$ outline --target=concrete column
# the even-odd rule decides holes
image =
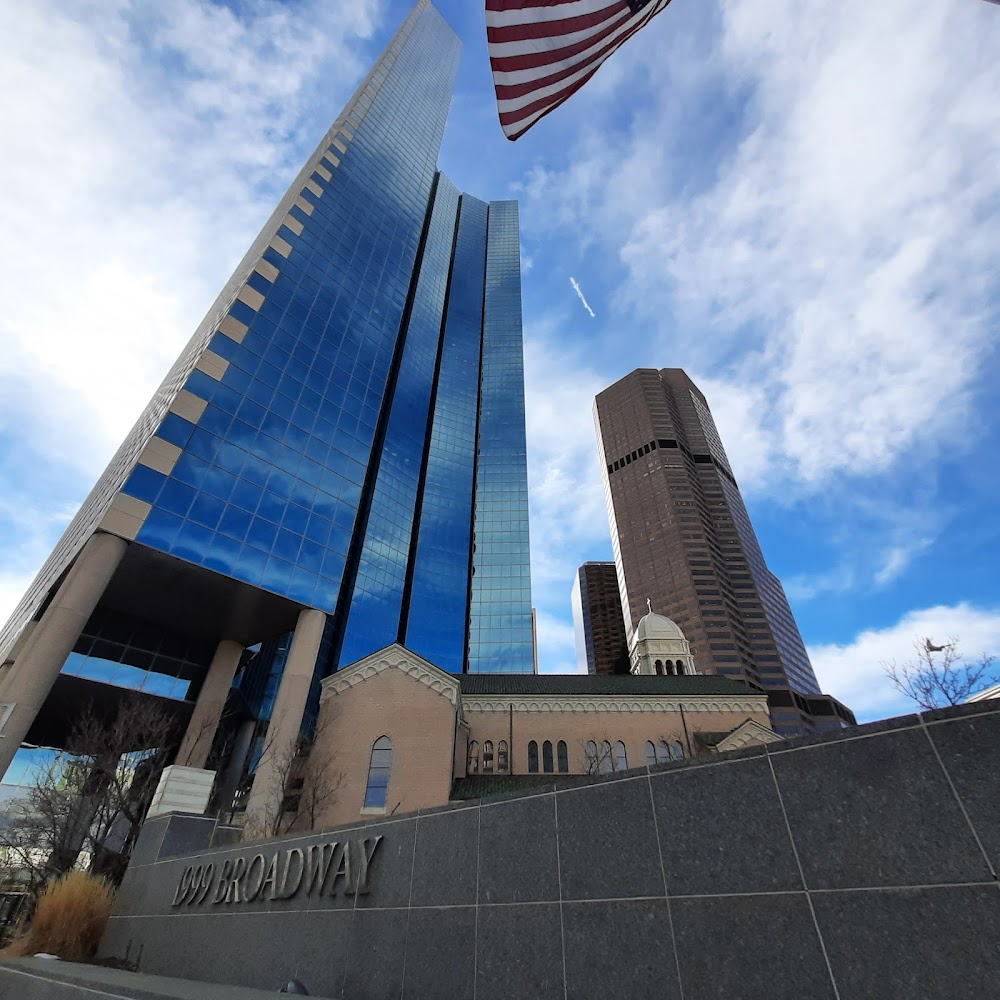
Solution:
[[[244,649],[239,643],[229,640],[222,640],[218,645],[200,692],[176,759],[178,765],[191,768],[205,768],[231,686]]]
[[[234,800],[238,791],[254,734],[256,730],[256,721],[248,720],[240,724],[235,737],[218,791],[219,815],[226,821],[230,821],[232,817]]]
[[[247,824],[263,825],[265,821],[276,817],[301,724],[327,619],[322,611],[307,609],[299,613],[293,639],[277,694],[266,738],[265,749],[257,768],[246,806]]]
[[[15,704],[12,713],[4,726],[0,746],[0,777],[5,773],[79,637],[126,551],[128,542],[114,535],[96,532],[85,545],[16,660],[4,684],[3,701]]]

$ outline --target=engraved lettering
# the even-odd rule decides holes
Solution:
[[[221,903],[225,899],[231,879],[231,874],[234,864],[233,859],[227,859],[224,863],[217,887],[212,901],[213,905]]]
[[[232,880],[226,894],[225,903],[237,903],[241,902],[240,892],[241,880],[245,877],[246,859],[240,856],[235,862],[233,871]]]
[[[304,854],[301,848],[292,848],[287,851],[280,889],[272,894],[272,898],[288,899],[294,897],[298,892],[302,884],[305,870]],[[294,866],[296,875],[290,876]]]
[[[347,842],[341,845],[335,845],[335,852],[339,850],[339,859],[334,871],[328,895],[336,895],[339,888],[348,894],[351,890],[351,868],[349,846]],[[338,888],[338,881],[342,876],[344,880],[343,885]]]
[[[307,895],[311,896],[315,893],[322,894],[328,875],[337,844],[333,843],[314,845],[308,848],[307,855],[307,864],[308,872],[306,876]]]
[[[272,856],[264,877],[261,883],[259,894],[262,899],[267,895],[274,899],[274,893],[276,889],[279,870],[279,860],[280,852],[276,851]],[[265,892],[270,885],[270,893]]]
[[[264,855],[259,853],[254,856],[247,867],[246,873],[243,881],[244,901],[248,902],[256,899],[261,890],[264,881],[266,861]],[[259,871],[255,887],[252,882],[252,873],[259,862]]]
[[[203,903],[211,888],[215,868],[213,863],[209,863],[203,870],[200,881],[199,890],[194,895],[189,905],[199,904]]]
[[[172,906],[177,906],[181,904],[186,897],[191,883],[191,877],[193,873],[193,866],[188,866],[182,872],[174,898],[172,902]]]
[[[369,867],[377,848],[383,837],[379,835],[370,840],[367,838],[357,841],[358,849],[358,873],[355,894],[362,895],[369,893],[368,882]],[[369,842],[371,846],[369,851],[368,847]]]

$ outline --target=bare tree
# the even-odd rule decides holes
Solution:
[[[996,657],[983,652],[973,663],[966,663],[958,648],[959,637],[951,636],[947,644],[937,645],[928,637],[915,637],[913,645],[916,657],[898,666],[895,660],[881,663],[886,675],[896,689],[923,709],[928,710],[963,703],[974,693],[998,679],[994,666]]]
[[[243,839],[247,841],[279,836],[294,830],[307,830],[315,828],[325,810],[334,804],[344,780],[344,773],[336,767],[335,750],[332,739],[333,715],[325,708],[311,735],[299,738],[290,748],[282,749],[266,739],[259,760],[273,762],[273,766],[268,768],[270,785],[265,794],[257,797],[258,803],[245,817]]]
[[[582,741],[581,748],[581,758],[583,766],[583,773],[588,774],[611,773],[628,769],[628,763],[624,745],[618,741],[610,740],[606,735],[601,738]]]
[[[99,712],[91,705],[85,707],[71,728],[65,751],[60,751],[51,763],[36,770],[20,795],[9,803],[0,830],[0,850],[8,875],[36,893],[52,878],[78,866],[118,881],[122,875],[161,772],[177,739],[177,718],[160,703],[138,694],[124,697],[113,714]]]

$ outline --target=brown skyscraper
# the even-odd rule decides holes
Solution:
[[[591,561],[580,566],[574,584],[571,597],[578,661],[592,675],[629,674],[629,657],[615,563]]]
[[[629,640],[650,599],[653,610],[674,619],[691,643],[697,670],[749,681],[768,691],[775,730],[784,734],[854,723],[853,715],[831,697],[821,695],[809,658],[779,580],[768,569],[704,396],[682,369],[638,369],[597,396],[594,408],[625,628]]]

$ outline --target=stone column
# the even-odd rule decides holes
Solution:
[[[299,732],[327,619],[323,612],[313,609],[305,609],[299,614],[291,646],[277,694],[265,742],[265,748],[255,773],[252,787],[246,803],[247,823],[262,827],[277,815]]]
[[[243,647],[235,641],[222,640],[218,645],[204,681],[176,758],[176,764],[191,768],[204,768],[206,764],[231,686],[243,652]]]
[[[62,667],[109,583],[127,548],[127,542],[115,535],[99,532],[90,538],[80,553],[37,624],[5,681],[2,696],[5,702],[14,703],[13,711],[3,728],[3,737],[0,741],[0,777],[5,773],[57,678]]]

